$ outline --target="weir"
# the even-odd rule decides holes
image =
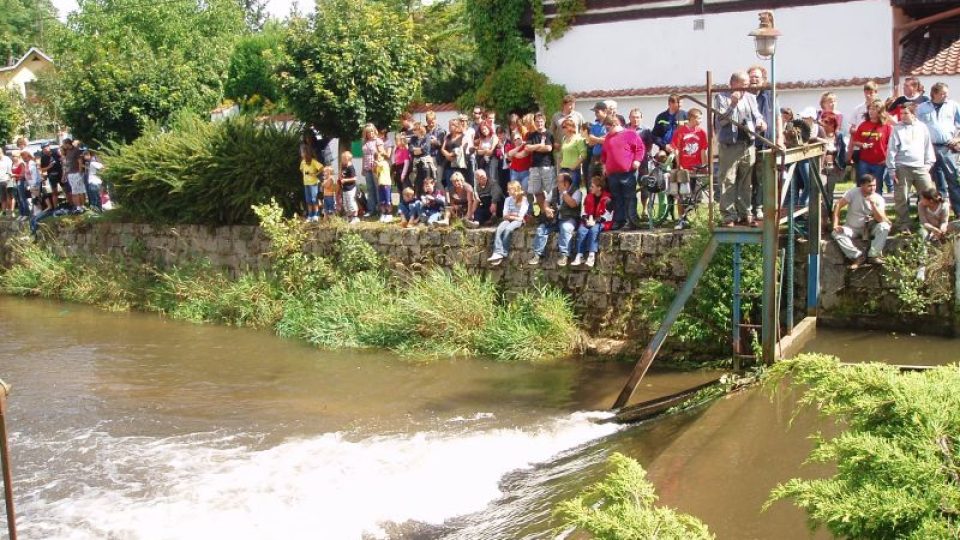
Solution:
[[[763,219],[762,228],[742,227],[714,228],[712,205],[710,215],[711,238],[703,253],[689,274],[669,308],[657,331],[643,351],[624,387],[613,405],[614,410],[625,407],[641,381],[656,358],[670,331],[716,253],[721,244],[732,244],[734,252],[733,304],[731,326],[734,367],[739,370],[741,359],[761,360],[764,364],[771,364],[778,358],[777,349],[782,336],[792,336],[794,332],[794,286],[793,272],[797,234],[796,218],[808,213],[807,242],[816,248],[810,252],[807,270],[807,317],[813,319],[803,324],[804,330],[813,329],[819,300],[819,268],[821,241],[822,210],[825,202],[829,213],[832,209],[832,197],[828,196],[822,183],[819,167],[810,167],[812,180],[817,189],[812,189],[808,208],[797,210],[794,206],[796,187],[792,181],[795,164],[820,157],[826,152],[824,143],[807,144],[786,149],[752,130],[744,123],[739,127],[749,132],[769,147],[757,153],[757,159],[762,163]],[[761,244],[763,253],[763,280],[761,336],[761,354],[759,359],[744,353],[741,337],[743,328],[756,329],[758,325],[742,324],[740,308],[741,249],[744,244]],[[707,110],[708,140],[713,140],[713,114],[722,114],[709,104],[713,102],[712,75],[707,73],[707,104],[687,94],[680,98],[693,101]],[[786,224],[785,249],[779,250],[780,226]],[[781,296],[785,296],[785,319],[782,328],[780,320]],[[714,171],[712,167],[709,176],[711,200],[715,189]],[[782,279],[778,279],[778,267],[782,267]]]

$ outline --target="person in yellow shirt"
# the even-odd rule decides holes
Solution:
[[[323,166],[316,158],[312,148],[306,145],[302,147],[301,156],[300,170],[303,176],[304,192],[307,209],[307,214],[306,221],[311,222],[316,222],[319,218],[318,193],[319,187],[319,180],[318,176],[323,170]]]

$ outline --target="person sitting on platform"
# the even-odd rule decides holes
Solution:
[[[876,193],[877,178],[870,174],[865,174],[858,178],[856,187],[847,191],[833,208],[833,237],[844,254],[851,262],[849,267],[852,271],[864,263],[863,252],[853,244],[854,235],[862,236],[868,229],[874,238],[867,253],[866,263],[883,264],[882,254],[891,226],[884,210],[884,202],[882,196]],[[849,205],[844,227],[839,224],[840,210]]]
[[[533,256],[528,264],[537,266],[544,254],[550,233],[555,231],[559,234],[557,239],[559,256],[557,266],[567,266],[571,240],[579,221],[582,192],[574,187],[572,177],[569,173],[564,172],[557,175],[557,185],[546,202],[540,217],[541,221],[537,228],[533,244]]]

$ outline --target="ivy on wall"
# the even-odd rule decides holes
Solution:
[[[530,0],[534,26],[544,39],[546,44],[561,37],[569,30],[577,16],[583,13],[586,9],[586,0],[555,0],[556,11],[551,21],[547,23],[542,0]]]

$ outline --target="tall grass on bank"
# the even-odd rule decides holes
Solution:
[[[571,354],[579,337],[569,299],[557,290],[546,287],[504,298],[491,280],[458,267],[451,270],[435,268],[413,275],[387,275],[377,253],[355,233],[345,233],[339,238],[335,258],[328,259],[290,250],[275,258],[271,272],[245,273],[234,279],[203,261],[162,269],[145,260],[79,256],[61,257],[55,244],[40,245],[26,240],[12,244],[15,264],[0,277],[0,291],[9,294],[44,297],[94,305],[111,310],[140,309],[183,320],[272,329],[281,337],[300,339],[326,349],[375,347],[426,358],[457,355],[480,355],[501,361],[533,361]],[[301,227],[296,221],[280,221],[273,234],[284,234],[284,227]]]

